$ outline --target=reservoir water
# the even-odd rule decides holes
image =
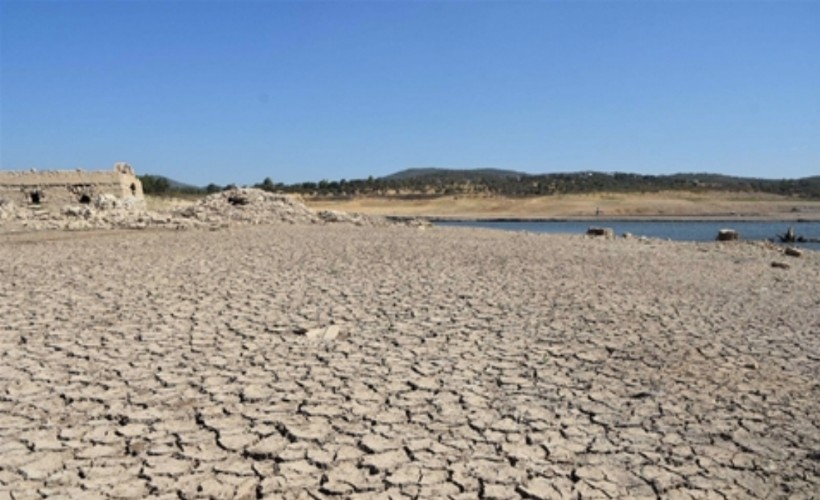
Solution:
[[[680,241],[714,241],[719,230],[726,228],[737,230],[743,240],[768,240],[779,241],[777,235],[785,233],[789,227],[793,226],[797,235],[810,239],[820,239],[820,221],[795,222],[791,221],[733,221],[729,220],[717,221],[646,221],[624,220],[575,220],[571,221],[438,221],[434,224],[441,226],[476,227],[512,231],[524,231],[544,233],[584,234],[590,226],[611,227],[617,236],[628,232],[636,236],[642,236]],[[794,246],[820,251],[820,243],[795,243]]]

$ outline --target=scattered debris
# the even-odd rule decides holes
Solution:
[[[775,268],[788,269],[791,267],[789,264],[782,262],[774,261],[771,263],[771,267]]]

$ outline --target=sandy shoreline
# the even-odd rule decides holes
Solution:
[[[543,218],[533,217],[476,217],[464,216],[440,217],[432,216],[424,218],[431,222],[589,222],[590,224],[623,221],[646,222],[696,222],[700,221],[711,222],[724,222],[728,223],[739,222],[781,222],[785,223],[806,222],[813,222],[820,219],[808,218],[798,218],[790,219],[773,215],[765,216],[753,216],[731,217],[723,215],[713,215],[685,216],[681,215],[664,217],[658,216],[632,216],[568,217],[547,217]]]
[[[820,221],[820,200],[809,200],[756,193],[710,193],[662,192],[658,193],[599,193],[583,195],[562,195],[515,198],[491,196],[445,196],[423,199],[379,197],[364,197],[348,199],[307,198],[306,203],[314,209],[326,209],[386,216],[422,217],[434,220],[521,220],[544,221],[577,220],[686,220],[781,221]]]
[[[561,236],[449,228],[314,226],[296,224],[234,227],[213,231],[42,232],[0,236],[0,498],[46,495],[89,498],[194,497],[517,498],[812,498],[820,488],[820,336],[820,253],[787,258],[775,247],[755,243],[703,244]],[[789,269],[771,268],[772,261],[788,263]]]

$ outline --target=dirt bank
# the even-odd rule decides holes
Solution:
[[[612,218],[650,218],[695,219],[718,218],[798,220],[820,220],[820,201],[805,200],[769,195],[742,193],[699,193],[666,192],[662,193],[628,194],[605,193],[590,195],[568,195],[522,198],[471,196],[444,197],[428,199],[360,198],[348,200],[306,199],[307,204],[315,209],[328,209],[358,212],[376,215],[415,216],[472,219],[479,218],[520,218],[565,219],[599,217],[603,219]]]

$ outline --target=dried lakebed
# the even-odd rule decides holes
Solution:
[[[0,498],[256,497],[443,498],[811,498],[820,488],[820,253],[790,258],[763,244],[693,244],[495,232],[471,229],[273,225],[184,232],[37,233],[0,240]],[[771,268],[772,261],[788,262],[789,269]]]

